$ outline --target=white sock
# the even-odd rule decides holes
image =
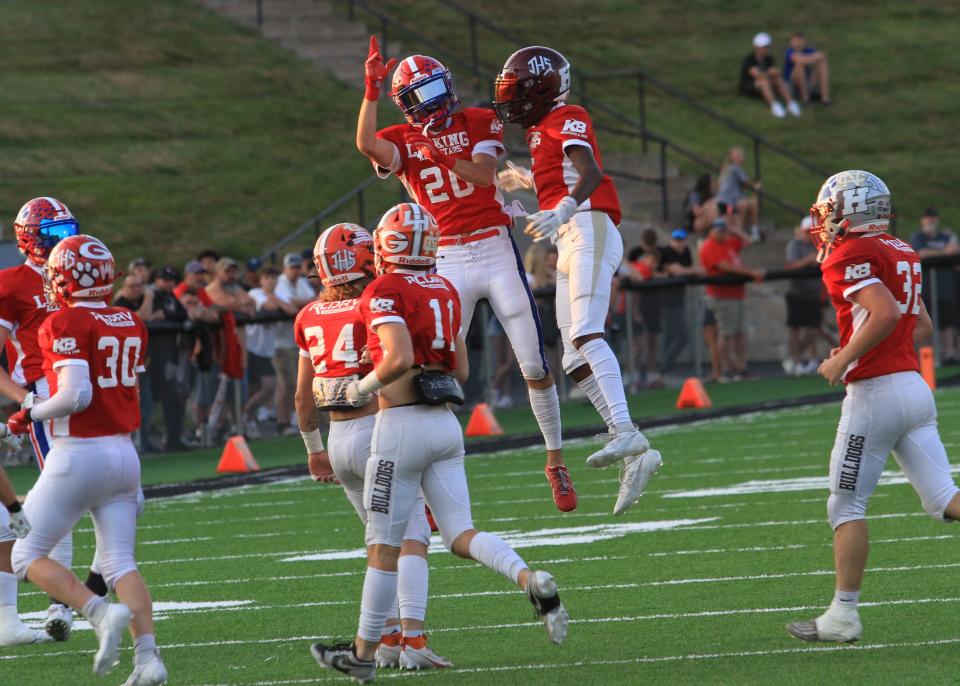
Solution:
[[[618,430],[634,427],[630,417],[623,385],[620,366],[612,350],[605,340],[599,338],[587,341],[578,350],[582,357],[586,359],[598,384],[610,414],[610,419],[608,423]]]
[[[477,532],[471,541],[469,547],[469,552],[472,558],[491,569],[499,573],[514,583],[518,583],[519,573],[528,566],[513,549],[504,541],[496,535],[486,532]]]
[[[846,612],[851,611],[856,611],[859,599],[860,591],[844,591],[839,589],[835,591],[835,595],[830,608]]]
[[[103,615],[110,603],[102,596],[93,595],[84,605],[81,609],[81,614],[87,619],[92,622],[97,622]]]
[[[66,534],[53,548],[47,556],[67,569],[71,569],[72,565],[73,542],[72,531]]]
[[[562,448],[561,427],[561,420],[559,400],[555,383],[546,389],[539,389],[528,387],[530,404],[544,439],[547,450],[558,450]]]
[[[429,578],[429,569],[427,560],[417,555],[402,555],[398,561],[398,591],[401,619],[410,620],[424,621],[427,605]]]
[[[598,412],[610,431],[614,428],[611,423],[610,412],[596,378],[591,374],[584,379],[577,382],[580,388],[593,405]]]
[[[0,572],[0,608],[7,606],[12,607],[16,614],[18,581],[14,574],[7,572]]]
[[[151,634],[145,634],[140,636],[135,640],[134,645],[135,650],[134,657],[134,663],[135,667],[145,663],[153,656],[156,646],[155,636]]]
[[[366,572],[363,589],[358,634],[361,639],[374,643],[379,641],[385,626],[387,619],[394,610],[397,593],[398,573],[385,571],[369,567]]]

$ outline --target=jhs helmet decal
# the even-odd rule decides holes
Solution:
[[[330,261],[333,268],[342,272],[348,271],[356,265],[356,259],[353,252],[345,249],[340,249],[331,256]]]

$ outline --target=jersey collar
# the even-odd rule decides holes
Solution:
[[[103,301],[78,301],[70,304],[73,307],[82,307],[92,309],[100,309],[108,307]]]
[[[43,268],[37,265],[31,260],[27,259],[24,264],[43,277]]]

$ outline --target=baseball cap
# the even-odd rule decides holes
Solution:
[[[678,240],[682,240],[686,239],[688,234],[686,230],[682,228],[675,228],[671,233],[671,238]]]
[[[924,217],[938,217],[939,215],[937,208],[931,206],[924,211],[922,215]]]
[[[245,264],[247,270],[252,272],[256,272],[260,270],[262,266],[262,261],[258,258],[254,257],[247,260],[246,265]]]
[[[201,263],[197,260],[192,260],[187,262],[184,268],[185,274],[206,273],[206,271]]]
[[[765,32],[760,32],[755,35],[753,39],[753,46],[759,48],[768,47],[772,42],[771,36]]]
[[[711,225],[711,229],[722,230],[727,230],[727,224],[724,218],[719,217],[713,221]]]
[[[179,281],[179,275],[177,271],[174,267],[168,265],[161,268],[156,274],[156,278],[175,281]]]
[[[302,266],[303,260],[302,256],[298,253],[293,252],[286,254],[283,260],[283,267],[298,267]]]
[[[233,259],[229,257],[221,257],[216,263],[215,267],[216,271],[220,271],[225,270],[231,268],[238,268],[237,262]]]
[[[143,257],[137,257],[130,261],[128,265],[128,271],[134,269],[135,267],[146,266],[148,267],[152,265]]]
[[[800,225],[801,229],[809,231],[813,225],[813,220],[811,216],[805,216],[801,221]]]

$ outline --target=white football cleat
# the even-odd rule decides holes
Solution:
[[[14,612],[12,619],[0,622],[0,647],[9,647],[23,645],[45,643],[51,642],[53,639],[44,632],[35,630],[22,623]]]
[[[613,515],[620,515],[636,503],[653,474],[657,472],[663,463],[661,455],[658,450],[651,449],[637,457],[627,458],[621,471],[618,497],[613,511]]]
[[[127,606],[121,603],[109,603],[98,621],[88,618],[99,642],[99,647],[94,657],[93,670],[97,676],[104,676],[108,673],[118,664],[120,643],[133,615]]]
[[[52,640],[59,642],[65,641],[69,639],[71,633],[73,620],[73,613],[72,609],[64,605],[55,603],[48,607],[46,619],[44,625],[45,632],[49,635]]]
[[[862,627],[857,611],[841,613],[828,611],[821,616],[813,620],[788,623],[785,627],[790,634],[802,640],[812,642],[854,643],[862,637]]]
[[[148,661],[141,665],[135,668],[133,672],[124,684],[124,686],[162,686],[167,683],[168,675],[158,650],[154,649],[153,653]]]
[[[568,629],[569,615],[560,600],[555,579],[546,571],[531,571],[527,581],[526,593],[528,600],[534,605],[536,616],[544,621],[550,640],[557,644],[561,644],[566,637]]]
[[[427,643],[426,634],[416,637],[403,637],[403,649],[399,658],[399,664],[402,669],[412,670],[429,669],[440,669],[453,667],[452,662],[434,652]]]
[[[630,429],[605,436],[607,442],[604,447],[590,455],[587,459],[587,464],[592,467],[597,468],[605,467],[631,456],[641,455],[647,451],[650,445],[648,440],[635,426]]]
[[[401,631],[391,634],[383,634],[374,657],[377,667],[386,668],[395,668],[400,666],[400,656],[403,648]]]

